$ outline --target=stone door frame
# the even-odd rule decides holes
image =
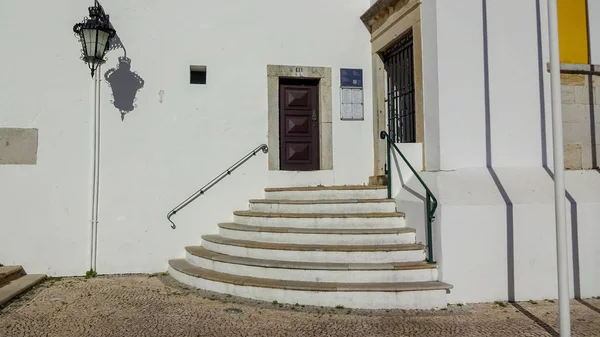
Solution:
[[[270,150],[268,154],[268,168],[272,171],[280,170],[279,131],[280,126],[279,122],[279,78],[297,78],[318,79],[319,103],[319,154],[320,170],[333,170],[332,128],[332,72],[330,67],[321,67],[294,65],[267,65],[268,109],[268,145]]]
[[[415,95],[416,143],[424,143],[423,85],[421,15],[420,8],[421,0],[378,0],[360,17],[371,34],[372,69],[373,79],[373,118],[374,160],[374,177],[385,175],[386,149],[386,142],[379,137],[380,131],[387,130],[386,102],[387,84],[387,76],[381,54],[406,33],[411,30],[413,35],[413,60]]]

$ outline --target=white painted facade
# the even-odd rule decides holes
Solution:
[[[552,143],[550,89],[550,77],[545,64],[549,62],[546,1],[483,1],[477,0],[446,1],[423,0],[422,5],[425,138],[425,163],[429,169],[422,175],[441,203],[434,226],[434,253],[440,268],[441,280],[455,286],[448,296],[449,303],[557,298],[557,287],[553,182],[551,177],[552,167]],[[600,252],[594,238],[600,237],[596,219],[600,218],[600,170],[567,171],[566,176],[571,296],[584,297],[596,296],[600,291],[600,267],[597,262]],[[406,182],[407,187],[419,193],[419,198],[406,189],[393,188],[401,211],[407,212],[407,223],[424,223],[423,201],[424,191],[413,177]],[[425,226],[417,229],[417,241],[425,242]],[[484,24],[483,3],[487,4],[487,31]],[[600,32],[592,23],[590,36],[600,36]],[[600,13],[592,7],[590,23]],[[536,6],[539,2],[540,23],[536,21]],[[400,168],[401,175],[410,174],[406,168]],[[511,24],[507,25],[506,17],[511,17]],[[598,52],[592,48],[593,59]],[[412,162],[421,162],[417,156]],[[486,91],[486,67],[488,79]]]
[[[248,208],[248,200],[278,196],[276,192],[263,192],[264,187],[365,184],[374,171],[373,89],[370,35],[359,18],[374,0],[307,0],[300,4],[283,1],[180,1],[177,6],[164,2],[103,0],[103,4],[131,60],[131,69],[145,80],[137,95],[136,108],[121,120],[119,111],[111,104],[111,89],[104,80],[101,89],[101,144],[97,270],[100,274],[165,272],[168,259],[187,256],[183,246],[199,244],[201,235],[218,233],[220,221],[267,226],[282,224],[266,219],[232,215],[234,211]],[[552,144],[546,1],[422,0],[420,6],[422,33],[424,143],[399,145],[440,201],[434,224],[434,252],[440,280],[454,285],[448,297],[449,303],[556,298],[556,265],[552,168]],[[0,263],[22,264],[27,272],[53,275],[83,275],[89,268],[89,252],[93,82],[85,65],[78,58],[80,48],[70,28],[86,14],[88,3],[71,0],[36,3],[36,12],[25,2],[0,3],[0,29],[5,67],[0,83],[4,97],[0,102],[0,127],[39,128],[39,145],[36,165],[0,165]],[[268,157],[262,152],[174,217],[178,227],[172,231],[165,217],[170,209],[258,145],[268,141],[267,65],[331,67],[333,169],[308,173],[268,171]],[[588,170],[567,172],[569,240],[572,296],[600,296],[600,247],[596,242],[600,235],[600,172]],[[361,224],[377,228],[403,221],[417,229],[417,242],[426,243],[422,188],[404,164],[392,165],[393,195],[407,219],[370,219]],[[364,85],[364,121],[340,120],[340,68],[362,68]],[[207,65],[207,85],[189,84],[189,65]],[[600,45],[598,20],[591,20],[592,63],[599,64]],[[116,65],[123,49],[111,50],[100,74]],[[316,261],[337,260],[336,254],[306,254],[306,259]],[[317,220],[289,219],[288,225],[323,226]],[[324,297],[323,304],[341,300],[350,308],[366,301]],[[367,262],[387,255],[356,254],[355,262]],[[269,252],[256,249],[246,254],[268,258]],[[286,295],[301,303],[307,294],[297,293]],[[278,297],[261,291],[260,296],[270,301]],[[334,195],[320,194],[319,199],[331,199]],[[39,27],[44,27],[44,39],[40,40]],[[482,2],[488,6],[484,20]],[[24,18],[36,25],[24,26]],[[206,281],[214,289],[222,285]],[[593,5],[590,13],[600,15]],[[438,305],[439,297],[428,299]]]
[[[595,65],[600,64],[600,24],[597,19],[600,15],[600,3],[596,1],[587,1],[588,10],[589,18],[588,20],[589,24],[590,54],[591,54],[590,63]]]
[[[198,243],[200,234],[217,233],[217,223],[233,221],[233,210],[246,209],[248,200],[264,197],[264,187],[281,185],[295,178],[293,173],[267,171],[267,156],[260,153],[202,197],[175,216],[178,227],[174,232],[165,218],[168,211],[254,148],[267,140],[267,64],[331,67],[332,76],[333,170],[319,172],[320,180],[296,177],[300,184],[364,184],[373,171],[372,156],[372,138],[369,35],[359,18],[369,5],[365,0],[341,1],[306,0],[301,4],[278,1],[185,1],[177,3],[103,0],[103,4],[131,60],[131,67],[145,82],[136,97],[137,107],[121,121],[120,113],[111,103],[111,89],[103,79],[101,91],[101,140],[97,271],[101,273],[133,273],[166,271],[168,258],[185,256],[183,246]],[[0,38],[3,42],[4,68],[0,81],[4,96],[0,103],[0,127],[39,128],[38,162],[35,166],[0,165],[1,211],[0,260],[5,264],[22,264],[27,272],[42,272],[51,275],[80,275],[89,269],[90,192],[92,175],[92,151],[93,83],[86,65],[79,58],[81,47],[72,33],[73,24],[80,22],[93,2],[61,0],[51,2],[37,1],[33,12],[31,3],[7,2],[0,4]],[[340,121],[340,68],[362,68],[364,81],[364,121]],[[190,65],[207,65],[207,85],[192,85],[189,80]],[[123,49],[108,51],[101,74],[116,66]],[[36,23],[25,27],[24,21]]]

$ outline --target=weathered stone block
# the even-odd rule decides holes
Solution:
[[[593,89],[594,99],[594,104],[598,104],[598,98],[600,95],[600,86],[594,85],[594,91]]]
[[[583,86],[585,83],[585,75],[575,74],[561,74],[561,85],[566,85]]]
[[[598,94],[598,90],[600,90],[600,76],[592,76],[592,83],[594,90],[594,103],[597,104]]]
[[[38,129],[32,128],[0,128],[0,164],[9,164],[32,165],[37,163],[38,137]]]
[[[598,155],[598,148],[596,147],[591,146],[591,144],[586,144],[588,145],[582,145],[581,152],[582,165],[582,169],[592,169],[594,165],[593,152],[595,149],[596,151],[596,160],[597,162],[599,158]]]
[[[369,185],[374,185],[383,186],[387,185],[387,175],[379,175],[375,176],[370,176],[369,179]]]
[[[565,169],[570,170],[578,170],[582,169],[582,144],[565,144],[564,148],[565,150],[564,156],[565,164]]]
[[[574,102],[572,103],[581,104],[585,104],[589,105],[589,104],[593,103],[593,100],[590,100],[590,93],[588,88],[586,87],[580,86],[571,87],[573,88],[574,98]]]
[[[574,123],[565,122],[563,125],[563,130],[564,140],[565,144],[572,144],[576,143],[583,144],[590,144],[591,136],[590,130],[589,123]]]
[[[563,123],[588,123],[590,119],[589,105],[585,104],[562,104]]]
[[[561,100],[563,104],[571,104],[575,103],[575,93],[574,88],[576,87],[568,86],[562,86],[561,89]]]

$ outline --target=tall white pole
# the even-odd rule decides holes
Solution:
[[[100,125],[101,85],[101,65],[98,65],[96,77],[97,81],[96,103],[95,128],[94,136],[96,137],[95,142],[95,147],[94,152],[95,158],[94,162],[95,166],[94,170],[95,174],[94,199],[94,234],[93,232],[94,243],[93,270],[97,272],[96,260],[97,262],[98,228],[98,222],[99,186],[100,164]]]
[[[552,110],[553,158],[554,162],[555,206],[556,236],[557,259],[558,269],[558,291],[559,311],[560,337],[570,337],[569,289],[567,247],[566,208],[564,174],[564,158],[562,112],[561,105],[560,60],[558,34],[557,0],[548,0],[548,7],[549,36],[550,58],[551,88]]]
[[[95,252],[95,215],[96,193],[95,191],[96,187],[96,180],[97,174],[96,170],[97,166],[96,164],[97,156],[96,158],[97,138],[97,112],[98,90],[99,83],[97,79],[97,73],[93,79],[94,85],[93,100],[94,98],[93,107],[93,118],[92,120],[93,132],[92,163],[92,170],[91,191],[92,199],[91,197],[90,218],[90,231],[89,238],[90,242],[89,261],[89,270],[95,270],[95,264],[94,260]]]

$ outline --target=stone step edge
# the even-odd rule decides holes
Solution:
[[[406,251],[425,250],[425,246],[421,244],[397,244],[391,245],[387,244],[383,245],[327,245],[305,244],[294,244],[272,243],[252,241],[232,239],[223,237],[219,235],[205,235],[200,238],[206,241],[213,243],[234,246],[256,249],[275,250],[302,251],[317,251],[340,252],[379,252],[383,251],[387,252],[392,251]]]
[[[44,280],[46,277],[46,275],[40,274],[29,274],[21,277],[17,279],[12,281],[4,286],[0,288],[0,308],[9,301],[25,292]]]
[[[353,271],[376,271],[409,270],[418,270],[437,269],[437,264],[430,264],[425,261],[413,262],[383,263],[328,263],[306,262],[267,260],[227,255],[211,251],[201,246],[187,246],[185,248],[188,253],[194,256],[218,262],[256,267],[283,269],[318,270]]]
[[[22,266],[18,265],[13,265],[15,266],[1,266],[0,269],[0,287],[16,279],[26,274],[25,273],[23,269]]]
[[[234,215],[238,216],[272,218],[401,218],[405,216],[403,212],[387,212],[365,213],[271,213],[250,211],[244,210],[246,211],[233,211]]]
[[[192,265],[184,259],[169,260],[169,266],[179,272],[194,277],[196,277],[215,282],[225,283],[237,285],[263,288],[282,289],[304,291],[337,292],[396,292],[417,291],[444,290],[448,291],[453,286],[439,281],[421,282],[389,283],[334,283],[298,281],[277,280],[234,275],[209,270]]]
[[[310,186],[288,187],[279,187],[265,188],[264,191],[267,192],[273,192],[296,191],[312,191],[335,190],[383,190],[388,188],[384,185],[344,185],[342,186]]]
[[[363,229],[359,228],[344,229],[330,228],[309,228],[287,227],[254,226],[235,223],[219,223],[217,227],[230,230],[253,232],[281,233],[298,234],[313,234],[336,235],[366,235],[389,234],[401,234],[416,233],[416,229],[409,227],[381,228],[367,228]]]
[[[328,204],[354,204],[377,203],[395,203],[395,199],[381,198],[383,199],[334,199],[312,200],[296,200],[274,199],[250,199],[248,203],[255,204],[274,204],[299,205]]]

